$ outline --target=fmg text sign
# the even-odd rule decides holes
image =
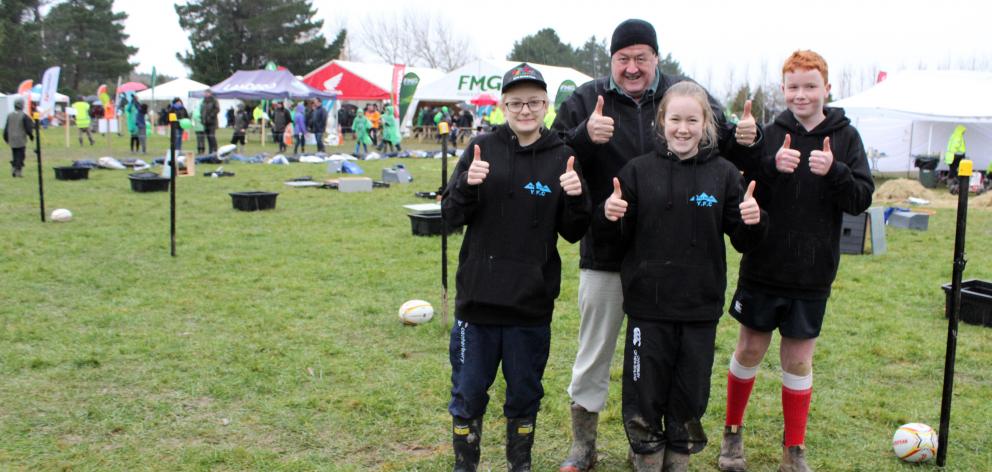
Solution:
[[[459,91],[476,91],[480,92],[491,91],[499,91],[501,86],[502,78],[497,75],[485,76],[463,75],[459,77],[458,88]]]

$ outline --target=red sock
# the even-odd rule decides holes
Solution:
[[[742,380],[728,371],[727,396],[726,421],[725,426],[738,426],[742,425],[744,413],[755,381],[754,377],[746,380]]]
[[[808,416],[811,400],[812,388],[801,390],[793,390],[784,386],[782,388],[782,401],[784,420],[784,446],[787,448],[793,446],[804,444]]]

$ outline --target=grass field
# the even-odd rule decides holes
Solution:
[[[39,222],[36,163],[30,151],[24,179],[10,179],[6,162],[0,182],[0,393],[0,470],[128,471],[132,470],[435,471],[451,469],[447,333],[439,315],[428,325],[407,328],[397,321],[397,307],[407,299],[424,298],[440,308],[439,237],[413,237],[403,204],[425,202],[412,194],[438,188],[440,160],[402,159],[415,178],[413,184],[361,193],[289,188],[281,182],[305,175],[325,179],[325,165],[225,165],[235,178],[181,177],[178,184],[177,258],[170,258],[168,193],[132,193],[125,171],[93,170],[85,181],[55,181],[51,167],[105,155],[128,157],[126,137],[98,140],[98,146],[66,149],[60,129],[45,133],[45,198],[47,209],[70,208],[76,217],[66,224]],[[881,256],[844,256],[815,360],[815,389],[807,444],[813,469],[832,471],[920,471],[895,459],[890,439],[897,426],[911,421],[938,425],[947,326],[941,285],[950,281],[955,210],[938,207],[925,233],[888,228],[888,253]],[[947,471],[992,471],[992,328],[960,325]],[[552,349],[544,384],[547,392],[538,421],[534,471],[556,471],[570,440],[566,387],[575,353],[578,324],[576,303],[578,247],[562,243],[563,285],[553,324]],[[780,378],[777,355],[769,355],[762,365],[747,416],[746,442],[753,471],[775,470],[781,451]],[[692,460],[692,470],[715,470],[724,406],[726,366],[736,338],[736,322],[725,316],[719,328],[711,400],[704,424],[712,444]],[[600,422],[601,471],[626,470],[626,442],[620,420],[620,354],[618,349],[609,404]],[[992,210],[969,212],[967,279],[992,280]],[[504,470],[503,382],[497,379],[484,427],[483,470]],[[233,211],[228,192],[248,190],[279,191],[275,212]],[[373,179],[396,160],[360,162]],[[460,235],[448,240],[452,287]],[[733,288],[739,257],[729,254],[728,295]],[[154,136],[149,146],[160,156],[166,139]],[[217,166],[199,165],[200,174]],[[255,141],[248,154],[261,150]]]

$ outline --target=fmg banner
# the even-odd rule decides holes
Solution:
[[[560,85],[557,92],[554,105],[555,110],[558,110],[564,101],[575,91],[577,87],[575,83],[571,80],[564,80]]]
[[[410,72],[403,76],[401,83],[399,97],[399,108],[400,122],[402,122],[411,103],[415,92],[419,84],[420,78],[416,73]]]

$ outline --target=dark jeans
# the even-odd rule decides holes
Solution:
[[[216,126],[205,126],[204,131],[207,140],[208,148],[208,153],[212,154],[216,154],[218,150],[218,145],[216,137]]]
[[[206,135],[204,131],[195,131],[196,137],[197,155],[203,155],[206,149]]]
[[[324,152],[325,150],[324,144],[323,141],[323,132],[317,133],[319,132],[314,132],[315,140],[316,142],[317,152]]]
[[[25,147],[21,147],[19,148],[12,148],[12,155],[11,166],[15,169],[19,169],[23,168],[25,159]]]
[[[706,409],[710,393],[710,379],[714,355],[717,321],[692,323],[680,322],[648,321],[628,317],[624,354],[622,401],[622,413],[624,428],[633,451],[639,454],[647,454],[659,451],[663,446],[681,453],[697,453],[705,447],[707,440],[700,421]]]
[[[287,147],[284,141],[283,136],[284,130],[282,131],[272,130],[272,136],[273,142],[278,143],[279,151],[284,152]]]
[[[532,417],[537,414],[544,393],[542,379],[549,355],[551,334],[550,325],[522,326],[480,325],[457,320],[451,331],[449,347],[449,360],[452,367],[452,385],[449,411],[451,415],[463,418],[478,418],[485,413],[489,399],[488,390],[494,381],[501,362],[506,386],[506,398],[503,409],[504,416],[508,418]]]
[[[294,154],[301,152],[305,152],[305,134],[294,134]]]

